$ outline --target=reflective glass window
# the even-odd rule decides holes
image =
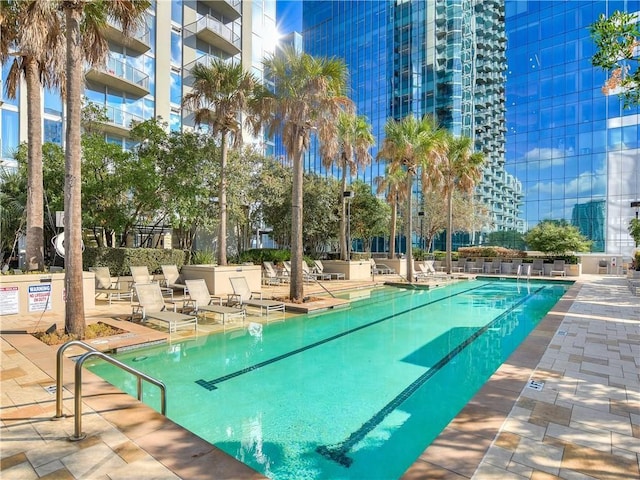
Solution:
[[[54,120],[44,119],[44,129],[43,134],[44,142],[48,142],[55,143],[62,146],[62,121],[58,120]]]
[[[19,144],[19,116],[18,112],[4,109],[2,111],[2,136],[1,143],[2,147],[1,156],[4,158],[13,158],[13,155]]]

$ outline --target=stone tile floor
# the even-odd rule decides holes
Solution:
[[[583,276],[537,328],[404,475],[403,479],[552,479],[640,479],[640,297],[630,296],[623,277]],[[82,427],[88,434],[84,441],[70,442],[67,438],[74,433],[74,418],[50,421],[55,412],[55,396],[45,388],[55,384],[55,349],[32,339],[30,335],[4,332],[29,326],[29,322],[18,325],[2,318],[0,382],[0,476],[5,479],[165,479],[258,478],[262,476],[87,372],[83,379],[83,406]],[[169,338],[165,332],[126,322],[132,333],[116,342],[155,341]],[[87,316],[93,321],[122,322],[126,306],[117,314],[105,304]],[[64,412],[73,413],[72,362],[65,360]],[[530,379],[545,383],[540,392],[525,386]],[[221,326],[213,324],[201,327],[203,333],[219,331]],[[277,288],[262,288],[273,295],[283,294]],[[192,334],[180,330],[173,338],[183,338]]]

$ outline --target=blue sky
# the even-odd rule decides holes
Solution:
[[[302,0],[277,0],[276,5],[277,24],[278,31],[282,34],[286,34],[295,31],[301,31],[302,4]]]

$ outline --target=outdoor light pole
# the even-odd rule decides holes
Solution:
[[[635,213],[635,218],[638,219],[639,217],[639,215],[640,201],[634,201],[630,203],[631,208],[636,208]]]
[[[351,231],[350,222],[350,207],[352,198],[355,196],[355,192],[351,190],[343,191],[343,199],[346,199],[347,203],[347,215],[348,219],[347,228],[347,258],[349,262],[351,258],[351,238],[350,229]]]

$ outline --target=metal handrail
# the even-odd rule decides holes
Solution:
[[[74,441],[83,440],[86,436],[82,431],[82,367],[85,361],[91,357],[96,356],[136,376],[137,382],[138,400],[142,402],[142,379],[159,387],[161,392],[161,411],[162,415],[166,415],[166,388],[164,383],[149,376],[99,351],[90,351],[81,356],[78,360],[75,367],[74,412],[75,417],[74,426],[74,434],[68,439]]]
[[[72,340],[62,345],[57,351],[56,366],[56,415],[52,418],[55,420],[64,418],[66,416],[62,413],[63,379],[63,367],[62,363],[63,359],[63,354],[66,349],[72,346],[78,346],[83,348],[88,351],[98,351],[95,348],[79,340]]]
[[[64,351],[71,346],[78,346],[83,348],[88,351],[78,359],[75,368],[75,389],[74,387],[75,397],[74,401],[75,409],[75,428],[74,435],[69,438],[73,441],[84,439],[86,435],[81,432],[82,402],[82,367],[86,359],[95,356],[99,357],[133,375],[137,377],[137,399],[141,402],[143,398],[142,387],[142,379],[158,387],[161,393],[161,411],[162,415],[166,415],[166,388],[164,383],[115,359],[80,340],[74,340],[66,343],[58,349],[56,363],[56,414],[52,419],[54,420],[64,418],[62,411],[63,369],[62,361]]]

